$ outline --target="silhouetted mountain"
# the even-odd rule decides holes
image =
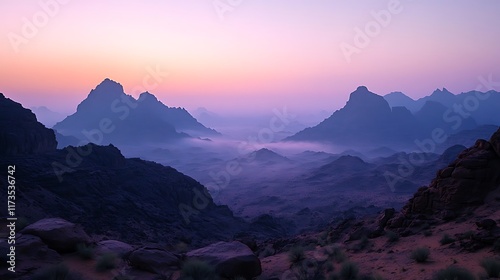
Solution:
[[[332,142],[336,144],[353,146],[354,145],[361,145],[375,148],[381,145],[387,146],[396,145],[414,140],[419,131],[415,129],[416,120],[413,116],[407,109],[403,107],[392,109],[384,98],[371,92],[365,86],[359,86],[356,91],[352,92],[348,101],[345,107],[335,112],[329,117],[315,127],[308,128],[290,137],[285,139],[289,141],[313,141]]]
[[[436,101],[427,101],[421,109],[417,112],[415,114],[420,126],[427,135],[431,135],[432,131],[437,128],[441,128],[445,132],[448,134],[453,134],[463,130],[472,129],[478,126],[473,118],[471,117],[460,120],[460,125],[458,125],[454,119],[450,119],[451,113],[447,107],[441,103]],[[447,111],[449,112],[447,115]]]
[[[7,98],[0,92],[0,155],[5,156],[10,156],[36,154],[54,152],[57,146],[55,135],[53,130],[47,128],[36,120],[36,116],[29,110],[22,107],[22,105]]]
[[[41,107],[32,107],[30,108],[32,112],[36,115],[38,121],[43,124],[47,127],[49,127],[49,128],[53,126],[57,123],[63,120],[65,117],[63,114],[52,111],[51,110],[44,106],[39,106]]]
[[[152,142],[162,142],[190,137],[185,132],[202,135],[218,135],[216,131],[206,128],[195,120],[185,109],[167,107],[153,95],[149,93],[142,93],[138,99],[124,93],[123,86],[109,79],[105,80],[91,91],[87,98],[78,105],[77,112],[58,123],[53,127],[61,134],[74,136],[98,144],[114,143],[119,144],[134,144]]]
[[[130,242],[153,242],[173,245],[180,240],[188,240],[193,244],[202,244],[227,239],[239,231],[251,230],[243,220],[235,218],[227,206],[216,206],[204,186],[193,179],[169,167],[135,158],[126,159],[114,145],[102,146],[91,144],[79,147],[70,146],[61,150],[57,150],[54,132],[36,121],[35,114],[0,94],[0,132],[1,150],[0,165],[7,170],[7,165],[16,165],[16,186],[22,186],[22,191],[16,192],[16,215],[31,221],[49,217],[60,217],[83,225],[89,233],[119,239]],[[7,183],[7,172],[0,174],[1,186]],[[1,193],[0,199],[4,199],[7,193]],[[80,110],[87,110],[85,102]],[[110,91],[111,95],[104,98],[117,97]],[[108,84],[103,87],[116,85]]]
[[[415,100],[409,97],[403,93],[401,92],[393,92],[384,96],[384,99],[388,102],[391,107],[396,107],[400,106],[405,107],[411,111],[411,112],[415,112],[419,110],[421,107]]]
[[[440,103],[448,110],[452,110],[454,116],[460,116],[461,119],[466,119],[470,117],[476,121],[480,125],[500,125],[500,116],[497,112],[500,105],[500,92],[491,90],[486,92],[472,91],[462,93],[455,95],[444,88],[441,90],[438,89],[428,96],[415,100],[412,99],[400,92],[387,94],[383,97],[387,100],[391,107],[400,106],[404,106],[414,113],[422,109],[426,103],[430,101]],[[452,116],[451,112],[449,116]]]
[[[364,171],[368,170],[372,165],[363,161],[361,158],[353,156],[348,155],[342,156],[334,161],[319,168],[316,175],[323,174],[328,174],[340,176],[345,176],[348,174],[352,174],[357,172]]]
[[[268,164],[272,164],[291,163],[291,160],[273,151],[266,148],[263,148],[256,151],[252,152],[248,154],[243,157],[243,160],[247,162],[263,163]]]

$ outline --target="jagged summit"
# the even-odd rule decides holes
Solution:
[[[76,112],[55,125],[54,128],[61,134],[92,142],[100,140],[98,144],[125,144],[154,143],[185,138],[190,136],[203,137],[218,135],[217,132],[202,125],[185,110],[166,106],[154,95],[149,92],[142,93],[138,99],[126,94],[122,85],[108,78],[107,78],[89,93],[88,97],[79,104]]]
[[[445,88],[444,87],[441,89],[436,89],[431,95],[431,96],[434,95],[455,95],[449,91]]]

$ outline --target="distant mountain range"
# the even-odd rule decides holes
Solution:
[[[377,148],[382,146],[407,149],[414,147],[416,142],[435,137],[436,133],[445,138],[463,131],[477,129],[484,131],[479,125],[487,124],[500,125],[500,116],[497,112],[500,107],[500,93],[491,91],[486,93],[471,92],[456,96],[445,89],[441,91],[435,91],[431,96],[415,101],[401,93],[388,94],[385,98],[370,91],[365,86],[360,86],[353,92],[345,106],[317,125],[303,130],[285,139],[285,141],[305,141],[322,142],[350,147]],[[477,96],[475,100],[489,96],[488,102],[478,101],[481,109],[466,111],[471,115],[464,115],[463,111],[458,111],[456,102],[461,102],[463,110],[471,109],[472,99]],[[448,147],[439,147],[441,151]]]
[[[455,95],[445,88],[441,90],[437,89],[431,95],[415,100],[400,92],[395,92],[385,95],[384,98],[388,102],[391,107],[403,106],[415,113],[422,109],[428,101],[440,103],[447,109],[451,109],[455,111],[463,110],[464,115],[468,115],[480,125],[500,125],[500,114],[498,114],[498,110],[500,107],[500,92],[494,91],[493,90],[486,92],[471,91]]]
[[[90,92],[87,98],[78,105],[76,112],[55,125],[54,129],[61,134],[67,136],[73,136],[79,139],[99,144],[126,144],[151,143],[187,138],[191,136],[198,137],[203,137],[220,135],[217,131],[206,127],[201,124],[184,109],[169,107],[160,102],[154,95],[148,92],[144,92],[137,99],[125,93],[122,85],[110,79],[106,79]]]
[[[32,107],[30,108],[32,112],[36,115],[38,121],[43,124],[47,127],[51,127],[65,118],[65,115],[61,114],[62,113],[55,112],[44,106],[40,106],[38,107]]]

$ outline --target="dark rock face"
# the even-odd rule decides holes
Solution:
[[[237,241],[232,242],[219,242],[206,247],[191,251],[185,255],[189,258],[203,260],[214,266],[216,271],[220,276],[228,278],[243,277],[246,279],[252,279],[258,276],[262,273],[261,265],[260,261],[247,246]]]
[[[477,140],[474,146],[465,150],[447,167],[438,171],[437,176],[428,187],[423,187],[418,190],[399,214],[388,223],[392,227],[396,227],[407,226],[409,223],[408,219],[422,214],[440,217],[450,216],[449,213],[453,213],[451,219],[467,207],[477,206],[482,204],[486,196],[492,191],[500,186],[500,155],[498,148],[500,144],[500,129],[491,137],[490,141],[482,140]]]
[[[54,131],[45,127],[37,121],[36,116],[29,110],[22,107],[21,104],[15,102],[0,93],[0,155],[5,156],[11,156],[31,154],[36,154],[49,153],[55,151],[57,144]]]
[[[57,218],[51,218],[47,219],[43,219],[30,225],[23,229],[22,233],[34,235],[42,239],[50,248],[62,253],[72,252],[76,250],[78,244],[87,244],[90,242],[90,238],[81,227],[63,219]]]

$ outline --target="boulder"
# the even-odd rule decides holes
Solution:
[[[155,273],[160,274],[169,271],[176,270],[179,268],[180,262],[178,257],[172,253],[158,248],[143,247],[136,250],[132,252],[128,258],[129,264],[134,267],[138,269]]]
[[[55,250],[60,253],[72,252],[76,250],[78,244],[86,244],[90,243],[90,238],[80,226],[72,223],[60,218],[49,218],[40,220],[28,226],[20,232],[22,233],[34,235],[40,237],[50,248]]]
[[[62,261],[61,256],[55,251],[49,248],[39,237],[26,234],[18,234],[16,237],[15,251],[16,257],[16,276],[22,278],[22,276],[40,268],[59,263]],[[12,244],[8,244],[7,240],[2,240],[0,243],[0,253],[5,257],[0,258],[3,262],[10,250]],[[0,270],[0,279],[12,279],[12,273],[5,268]]]
[[[191,251],[185,255],[190,259],[198,259],[206,262],[214,266],[216,271],[220,276],[228,278],[243,277],[247,279],[251,279],[258,276],[262,273],[261,265],[260,261],[247,246],[242,243],[237,241],[231,242],[219,242],[206,247]]]
[[[96,250],[96,254],[101,255],[108,253],[112,253],[122,257],[133,251],[134,248],[130,245],[126,243],[120,241],[114,240],[105,240],[97,243]]]

